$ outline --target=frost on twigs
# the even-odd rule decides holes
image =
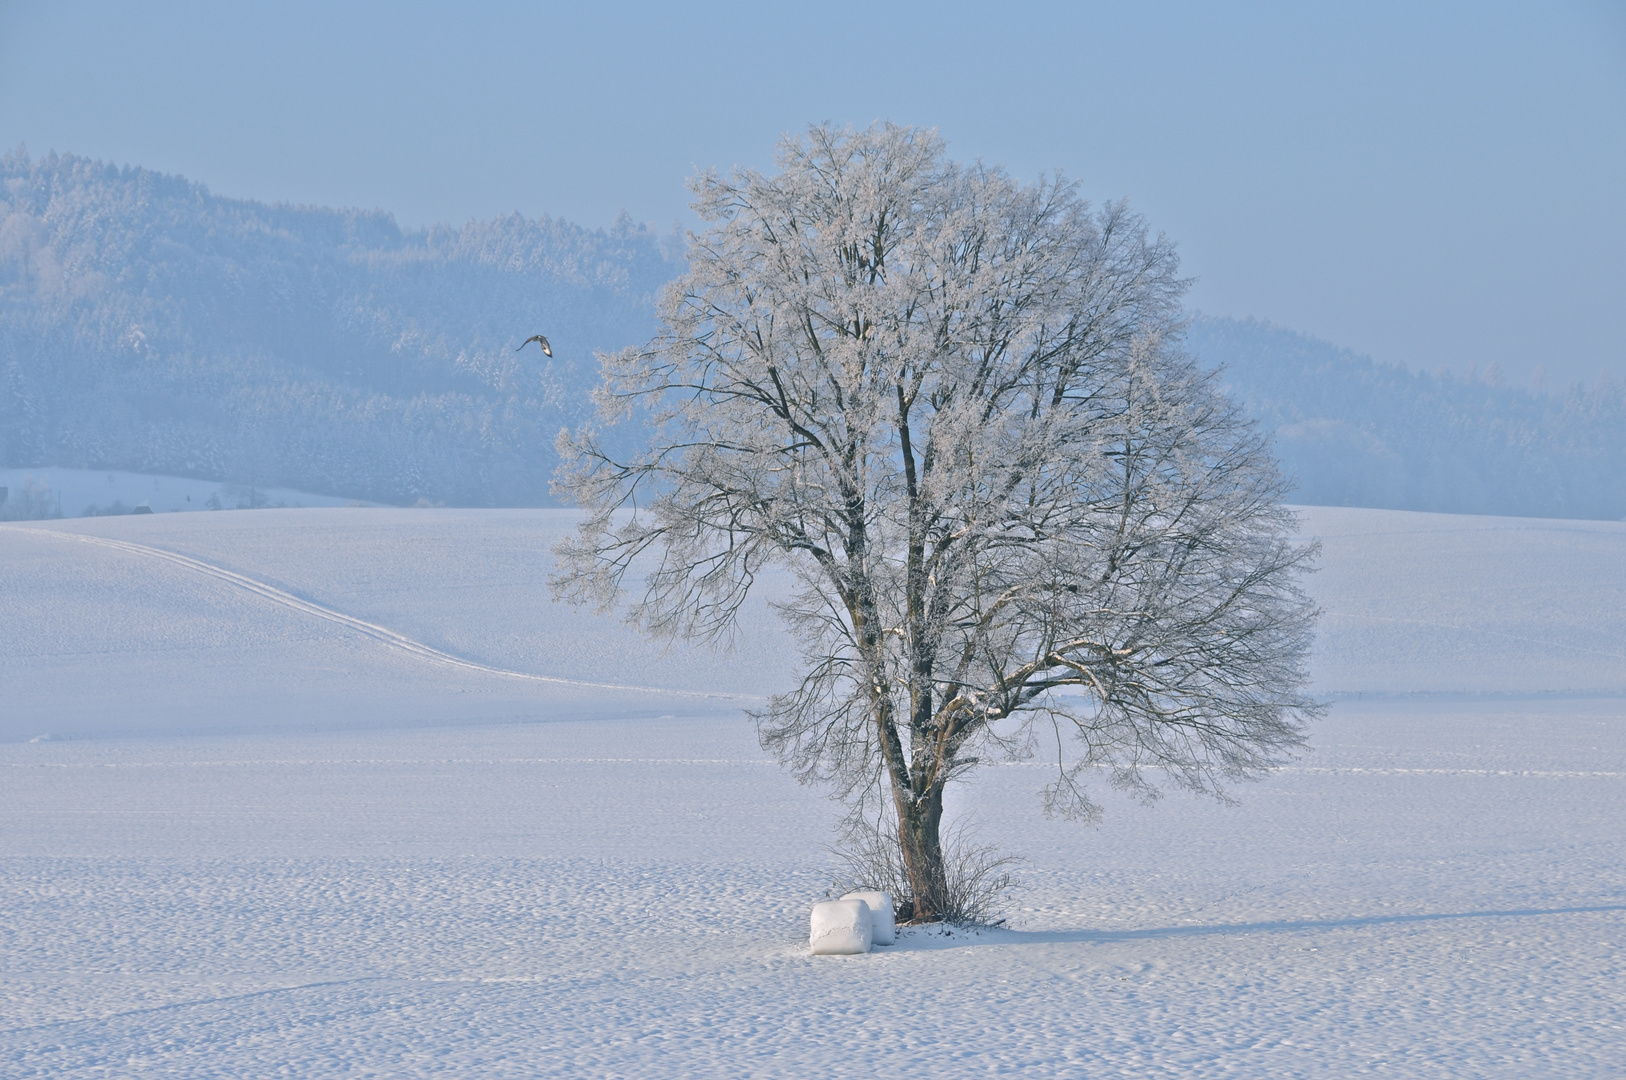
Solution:
[[[779,608],[799,642],[802,662],[789,687],[754,715],[762,743],[803,781],[824,784],[862,820],[888,815],[898,876],[882,882],[918,918],[979,917],[1004,864],[983,853],[956,870],[942,839],[945,787],[990,758],[1035,752],[1055,762],[1044,811],[1090,821],[1100,812],[1084,781],[1093,776],[1146,798],[1164,785],[1216,794],[1285,760],[1319,706],[1301,692],[1315,611],[1298,585],[1315,552],[1300,543],[1266,441],[1181,348],[1183,290],[1173,245],[1120,202],[1093,208],[1059,177],[1022,185],[997,168],[951,162],[935,132],[884,125],[860,131],[818,127],[780,146],[778,173],[702,174],[693,184],[705,229],[691,238],[687,272],[662,292],[662,331],[645,346],[602,357],[601,424],[638,420],[639,448],[623,453],[604,427],[564,434],[556,490],[588,511],[578,533],[560,546],[556,590],[573,601],[609,606],[634,583],[633,621],[651,634],[725,641],[760,574],[783,567],[797,587]]]

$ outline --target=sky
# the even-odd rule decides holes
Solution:
[[[1002,165],[1024,180],[1059,169],[1094,200],[1124,198],[1178,244],[1193,284],[1189,306],[1211,314],[1262,318],[1415,370],[1499,371],[1516,384],[1544,371],[1550,386],[1626,372],[1626,0],[1330,4],[852,3],[528,4],[24,2],[0,0],[0,148],[66,152],[183,175],[223,195],[268,201],[387,209],[409,228],[518,211],[604,227],[621,211],[662,228],[695,226],[685,181],[703,167],[772,169],[774,143],[819,121],[862,126],[880,120],[938,128],[956,158]]]

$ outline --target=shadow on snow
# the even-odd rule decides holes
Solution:
[[[916,927],[901,928],[896,948],[900,951],[986,945],[1029,945],[1075,943],[1102,943],[1187,937],[1200,937],[1325,931],[1387,925],[1400,925],[1478,919],[1527,918],[1564,915],[1626,912],[1626,903],[1601,905],[1543,908],[1490,909],[1474,911],[1356,916],[1346,918],[1202,924],[1122,930],[1025,931],[1002,928],[954,928]]]

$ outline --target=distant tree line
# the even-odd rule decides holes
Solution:
[[[593,355],[650,339],[658,290],[685,269],[680,240],[621,219],[606,231],[516,215],[454,227],[404,231],[384,212],[269,205],[219,197],[184,179],[57,154],[35,160],[20,151],[0,158],[0,466],[117,469],[295,489],[384,502],[477,505],[549,505],[555,434],[586,419],[599,370]],[[1619,519],[1626,515],[1626,386],[1607,381],[1548,394],[1472,379],[1413,374],[1267,324],[1198,317],[1188,328],[1186,346],[1205,365],[1223,365],[1226,387],[1270,433],[1298,501],[1432,510]],[[513,353],[521,339],[546,331],[556,356]]]
[[[1412,373],[1267,323],[1198,317],[1189,328],[1186,346],[1210,366],[1221,366],[1228,391],[1274,438],[1274,449],[1285,471],[1298,479],[1294,500],[1315,505],[1344,505],[1464,513],[1606,519],[1626,518],[1626,383],[1605,377],[1550,393],[1506,385],[1493,367],[1484,374]]]
[[[0,159],[0,465],[127,469],[403,503],[424,499],[462,505],[547,504],[555,435],[587,410],[585,389],[596,377],[593,349],[621,347],[652,333],[654,293],[681,268],[674,243],[622,218],[611,229],[591,231],[560,221],[512,216],[450,228],[405,232],[385,213],[268,205],[222,198],[182,179],[55,154],[33,162],[19,152]],[[514,354],[520,340],[544,327],[556,345],[554,358]]]

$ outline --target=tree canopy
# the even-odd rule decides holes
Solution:
[[[637,452],[617,455],[592,426],[561,436],[557,489],[589,510],[577,538],[561,546],[556,588],[574,600],[613,604],[629,574],[644,576],[633,614],[651,633],[720,638],[764,569],[786,567],[798,588],[783,610],[802,646],[800,682],[756,715],[761,740],[804,780],[827,782],[895,846],[916,917],[957,914],[942,844],[943,789],[990,754],[1053,753],[1058,767],[1043,799],[1048,812],[1089,819],[1099,812],[1085,781],[1100,767],[1109,783],[1152,795],[1158,779],[1206,793],[1267,769],[1298,744],[1315,704],[1301,692],[1314,611],[1297,584],[1313,550],[1297,543],[1281,480],[1258,433],[1180,348],[1182,280],[1173,246],[1120,202],[1094,209],[1060,178],[1023,185],[997,168],[951,162],[935,132],[884,125],[861,131],[817,127],[780,147],[778,174],[700,175],[695,206],[710,227],[691,239],[688,270],[662,293],[662,330],[649,344],[604,357],[598,401],[604,423],[637,417],[649,431]]]

